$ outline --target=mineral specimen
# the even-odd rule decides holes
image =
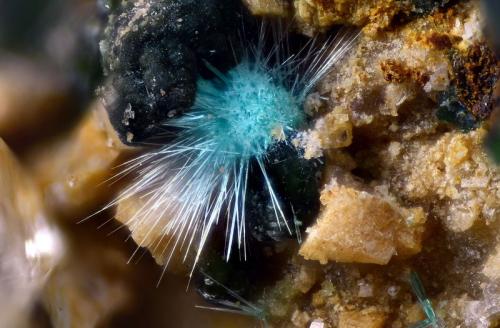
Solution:
[[[194,76],[198,74],[208,81],[221,70],[222,76],[236,64],[222,36],[241,23],[241,17],[226,11],[229,1],[207,2],[157,0],[126,1],[102,0],[111,16],[103,46],[108,81],[99,94],[106,96],[108,109],[116,110],[112,127],[103,108],[86,113],[75,128],[60,113],[77,120],[75,106],[86,107],[76,98],[52,98],[67,81],[46,73],[51,65],[22,65],[23,71],[0,69],[0,113],[0,134],[14,147],[29,170],[24,170],[2,143],[0,147],[0,272],[11,280],[0,279],[2,325],[20,326],[33,299],[49,326],[108,327],[171,325],[193,327],[254,327],[222,312],[229,310],[248,315],[272,327],[321,328],[346,327],[498,327],[500,310],[499,289],[500,173],[483,147],[486,141],[490,154],[498,156],[500,127],[490,114],[498,104],[493,90],[498,78],[498,61],[483,34],[483,14],[477,0],[366,0],[245,0],[251,12],[269,21],[278,18],[305,34],[327,31],[335,24],[355,25],[364,31],[357,44],[305,100],[304,107],[313,124],[292,137],[277,128],[271,136],[289,141],[266,150],[262,163],[282,202],[294,205],[283,210],[294,236],[277,224],[261,177],[250,173],[246,238],[246,253],[240,250],[227,259],[226,226],[216,225],[191,284],[210,305],[184,291],[188,282],[157,267],[147,255],[150,251],[157,263],[182,276],[189,272],[192,252],[168,252],[174,230],[166,231],[178,211],[153,204],[147,193],[120,198],[115,215],[120,225],[115,229],[111,207],[82,226],[61,218],[82,218],[99,211],[127,179],[118,173],[130,166],[113,167],[122,164],[130,153],[144,150],[122,144],[144,141],[156,133],[155,124],[183,117],[193,100]],[[68,70],[79,57],[72,52],[59,52],[66,30],[57,28],[51,36],[54,60]],[[20,135],[43,136],[38,128],[51,124],[63,137],[39,147]],[[46,222],[53,217],[64,227],[66,257],[50,256],[60,232]],[[25,29],[9,38],[33,45],[46,42],[24,33]],[[200,39],[181,38],[191,27],[199,27]],[[234,97],[240,105],[231,108],[245,108],[254,99]],[[230,22],[225,26],[211,23],[219,15]],[[201,303],[219,313],[191,308]],[[301,245],[298,230],[309,228]],[[151,215],[139,218],[135,213],[144,208]],[[180,103],[177,113],[162,111]],[[115,231],[112,237],[105,236],[107,224]],[[173,191],[163,196],[174,200],[180,195]],[[210,8],[209,19],[196,14]],[[195,241],[187,238],[176,241],[185,245]],[[227,167],[216,167],[216,174],[227,172]],[[412,272],[417,272],[423,281],[417,283]],[[253,117],[243,122],[247,127],[255,122]],[[64,136],[62,125],[74,131]],[[213,49],[195,47],[215,43]],[[158,289],[153,288],[159,277],[163,277]],[[495,0],[483,1],[491,9]],[[43,191],[31,180],[32,173]],[[41,226],[32,224],[43,217]],[[11,17],[31,13],[20,11]],[[10,20],[0,20],[2,28]],[[126,265],[127,259],[139,264]]]
[[[268,293],[274,297],[263,300],[274,308],[286,310],[275,312],[271,322],[295,324],[299,327],[308,327],[311,321],[320,321],[327,327],[336,327],[347,321],[348,314],[372,311],[380,315],[380,325],[402,327],[425,323],[426,317],[409,288],[409,271],[418,271],[426,288],[428,301],[436,315],[447,326],[466,325],[495,328],[498,311],[495,262],[499,227],[499,171],[483,147],[490,126],[489,117],[495,105],[494,86],[498,78],[498,64],[481,31],[483,19],[477,1],[448,2],[444,1],[383,3],[379,1],[355,2],[295,1],[301,29],[307,32],[324,29],[335,22],[350,21],[363,27],[364,35],[356,47],[320,85],[312,109],[319,117],[312,128],[297,137],[296,142],[304,147],[307,157],[323,156],[326,162],[320,214],[301,247],[299,254],[310,260],[305,262],[291,260],[286,272],[296,272],[322,264],[311,292],[301,293],[292,280],[284,278]],[[364,326],[361,315],[352,315],[354,327],[357,319]],[[370,18],[355,21],[365,11]],[[365,5],[371,10],[358,11]],[[409,8],[397,7],[413,3]],[[340,16],[343,11],[352,15]]]

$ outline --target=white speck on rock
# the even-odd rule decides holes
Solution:
[[[424,89],[425,92],[429,93],[432,91],[442,91],[446,90],[449,86],[450,82],[448,71],[448,65],[443,63],[438,66],[430,77],[428,82],[425,84]]]
[[[362,280],[358,282],[359,289],[358,294],[359,297],[365,298],[372,297],[373,295],[373,286],[367,282],[363,280]]]
[[[389,288],[388,286],[387,292],[389,296],[393,297],[397,296],[397,295],[399,292],[400,288],[397,286],[390,286]]]
[[[129,132],[127,132],[126,137],[127,142],[129,142],[129,143],[133,141],[134,135],[133,133]]]
[[[132,107],[130,103],[129,103],[126,108],[123,115],[122,123],[127,126],[130,124],[130,119],[134,119],[135,117],[135,113],[132,109]]]
[[[312,321],[309,328],[324,328],[324,326],[325,326],[323,321],[317,319],[317,320]]]

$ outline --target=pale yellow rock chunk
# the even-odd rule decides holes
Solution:
[[[123,199],[118,202],[115,219],[127,226],[131,233],[131,237],[138,246],[147,248],[158,265],[168,265],[169,272],[182,273],[187,271],[189,261],[184,264],[184,257],[186,249],[179,246],[173,236],[173,231],[168,228],[173,216],[172,213],[166,212],[161,209],[153,210],[146,215],[142,210],[149,207],[147,198],[136,195]]]
[[[168,215],[158,213],[158,214],[145,217],[137,217],[137,213],[145,206],[147,206],[147,201],[143,198],[136,196],[133,196],[119,201],[116,212],[115,219],[127,226],[131,232],[131,236],[133,239],[139,246],[148,248],[157,262],[160,264],[164,264],[165,256],[164,256],[166,244],[169,238],[165,237],[163,231],[164,225],[169,222]],[[164,239],[165,243],[162,243],[162,239]]]
[[[353,136],[353,127],[346,108],[338,107],[323,118],[317,120],[313,129],[299,134],[293,141],[296,146],[304,149],[304,158],[309,159],[322,156],[325,150],[329,150],[343,148],[347,147],[352,144]]]
[[[500,245],[498,245],[494,254],[490,255],[483,269],[483,274],[490,278],[491,279],[500,279]]]
[[[422,208],[412,209],[402,208],[376,195],[343,186],[335,186],[331,189],[323,191],[321,198],[324,207],[316,224],[308,230],[308,237],[300,249],[300,253],[305,259],[317,260],[324,264],[330,261],[387,264],[393,256],[408,256],[418,253],[421,249],[421,240],[424,229],[425,217]]]
[[[452,132],[444,134],[436,140],[424,141],[418,140],[404,144],[401,151],[406,155],[401,158],[388,156],[384,156],[388,167],[383,175],[391,178],[392,187],[408,199],[417,201],[438,202],[442,203],[441,217],[448,229],[457,232],[466,231],[479,222],[492,224],[498,219],[500,212],[500,171],[497,166],[492,163],[485,152],[483,146],[486,130],[481,128],[469,133]]]

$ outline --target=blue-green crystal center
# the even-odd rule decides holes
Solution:
[[[244,62],[224,74],[219,74],[219,79],[209,80],[200,79],[198,83],[198,93],[193,110],[205,114],[206,124],[201,125],[197,133],[201,136],[209,136],[215,150],[245,156],[262,155],[268,150],[269,146],[285,134],[289,130],[297,128],[304,121],[304,115],[301,109],[300,102],[282,83],[260,66]]]

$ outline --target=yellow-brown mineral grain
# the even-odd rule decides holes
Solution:
[[[317,120],[313,129],[309,131],[299,134],[293,141],[295,145],[304,149],[304,158],[308,159],[322,156],[324,151],[348,147],[352,142],[352,132],[353,126],[351,122],[346,108],[338,107],[337,108],[320,119]]]
[[[383,156],[383,176],[389,178],[393,189],[407,198],[434,206],[441,210],[443,223],[450,229],[454,231],[464,231],[470,229],[475,223],[480,222],[490,224],[497,220],[500,209],[500,170],[492,164],[483,148],[483,142],[486,132],[483,128],[469,133],[454,132],[446,133],[435,139],[421,140],[405,143],[401,150],[403,156]]]
[[[253,15],[259,16],[261,15],[270,16],[287,17],[289,10],[289,6],[287,1],[283,0],[244,0],[245,3],[250,10]]]
[[[299,252],[304,258],[318,261],[323,264],[333,261],[382,264],[387,264],[393,256],[401,256],[406,257],[420,252],[422,234],[424,230],[425,216],[422,208],[409,209],[400,207],[381,197],[364,191],[342,186],[336,186],[329,190],[322,191],[321,201],[324,206],[316,224],[307,230],[308,235]]]
[[[490,255],[485,264],[482,273],[489,278],[493,280],[498,279],[500,279],[500,245],[498,245],[494,253]]]
[[[376,309],[370,308],[359,311],[349,311],[341,312],[339,316],[339,328],[382,328],[387,318],[386,314],[379,312]]]
[[[172,272],[185,272],[189,266],[183,263],[184,255],[180,246],[176,244],[176,240],[172,231],[168,229],[172,222],[171,220],[172,214],[159,209],[153,210],[147,215],[138,216],[137,213],[142,209],[148,206],[148,198],[135,195],[130,197],[124,198],[118,201],[115,219],[126,226],[130,231],[132,238],[139,247],[143,247],[147,249],[159,265],[164,265],[168,263],[168,270]]]
[[[421,305],[419,303],[415,303],[402,309],[402,312],[404,312],[405,318],[406,320],[409,324],[418,322],[425,319],[425,314],[423,313]]]
[[[386,1],[374,0],[294,0],[295,15],[299,25],[305,33],[316,29],[323,30],[337,24],[353,25],[361,27],[366,26],[365,29],[370,33],[387,28],[396,14],[400,12],[404,7],[401,1],[390,0]]]

